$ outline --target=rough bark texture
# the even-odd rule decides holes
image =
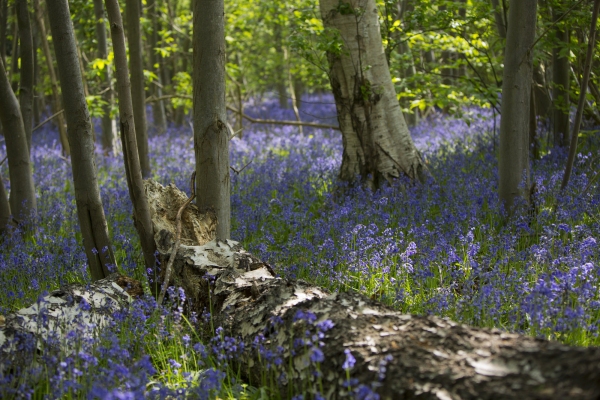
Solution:
[[[537,0],[524,0],[512,3],[509,11],[507,36],[504,63],[501,114],[499,156],[499,196],[508,212],[512,212],[515,197],[521,196],[528,199],[530,181],[529,162],[529,119],[530,93],[532,81],[532,62],[533,54],[530,50],[535,38]]]
[[[55,114],[62,109],[60,98],[58,82],[47,37],[47,33],[45,28],[43,12],[40,5],[39,0],[34,0],[35,15],[43,52],[46,59],[48,71],[52,87],[52,112]],[[70,151],[68,141],[65,123],[64,115],[62,113],[56,117],[63,154],[66,156],[70,155]]]
[[[160,30],[158,17],[159,15],[158,5],[155,0],[148,0],[147,5],[147,10],[150,15],[152,22],[152,29],[149,36],[150,48],[149,56],[150,66],[150,70],[154,72],[158,84],[152,83],[151,93],[159,99],[162,95],[162,83],[159,59],[160,55],[158,55],[156,49],[158,46],[158,33]],[[167,129],[167,123],[164,104],[164,100],[160,100],[153,103],[153,111],[154,129],[157,134],[164,134]]]
[[[120,126],[126,176],[130,196],[134,209],[134,223],[139,236],[151,290],[154,295],[157,289],[157,274],[154,257],[155,247],[152,224],[146,196],[144,189],[140,161],[138,155],[131,93],[123,24],[119,6],[118,0],[104,0],[109,20],[113,45],[114,57],[117,85],[117,92],[119,101]]]
[[[570,64],[568,54],[569,38],[569,34],[561,24],[556,24],[555,33],[557,42],[552,51],[552,58],[553,64],[552,71],[553,83],[552,87],[553,97],[553,142],[554,146],[564,147],[568,145],[569,141],[570,121],[569,117],[570,101],[569,97],[570,87]],[[553,10],[553,16],[555,20],[563,15],[559,10]]]
[[[107,64],[103,78],[103,81],[100,87],[103,94],[103,99],[107,104],[103,107],[102,126],[102,146],[105,152],[112,152],[115,147],[116,130],[114,122],[110,115],[110,111],[114,100],[111,80],[112,71],[110,65]],[[101,0],[94,0],[94,9],[96,21],[95,29],[97,44],[97,56],[101,59],[107,59],[108,55],[107,37],[104,16],[104,8]]]
[[[140,25],[140,17],[141,13],[139,0],[126,0],[126,11],[127,35],[129,50],[129,58],[131,90],[131,95],[133,108],[136,138],[140,164],[143,177],[149,177],[151,172],[148,151],[147,123],[145,105],[145,97],[141,32]]]
[[[37,349],[41,350],[50,346],[59,346],[67,355],[76,350],[65,335],[75,329],[80,337],[94,335],[96,330],[107,326],[113,319],[113,315],[129,306],[132,297],[143,295],[143,289],[139,283],[129,278],[114,274],[109,277],[95,282],[89,285],[73,284],[52,292],[33,305],[0,319],[0,373],[4,371],[7,366],[26,365],[37,360],[28,358],[34,355],[21,351],[14,350],[20,348],[20,344],[30,339],[36,340]]]
[[[193,43],[194,47],[193,70],[194,145],[196,161],[196,177],[197,205],[202,209],[210,207],[214,208],[218,218],[217,237],[223,240],[230,237],[231,214],[230,207],[229,131],[226,125],[227,121],[225,95],[226,91],[225,80],[225,63],[224,0],[196,0],[193,16]]]
[[[67,123],[67,130],[71,155],[71,161],[78,217],[91,275],[94,281],[107,277],[116,266],[116,262],[108,234],[108,228],[100,195],[94,154],[95,150],[91,121],[85,97],[75,37],[68,4],[68,0],[47,0],[50,24],[57,61]]]
[[[305,331],[315,328],[295,318],[299,310],[314,313],[317,323],[329,319],[334,325],[320,338],[324,359],[320,367],[323,393],[329,399],[341,398],[348,390],[344,385],[348,377],[342,366],[345,360],[345,350],[350,350],[357,362],[349,372],[354,388],[362,384],[374,390],[384,399],[561,399],[593,399],[600,395],[600,349],[570,347],[558,343],[495,330],[472,328],[436,317],[401,314],[354,292],[332,294],[302,281],[294,281],[276,277],[270,266],[247,253],[235,241],[207,241],[214,237],[214,216],[194,211],[185,216],[182,238],[186,243],[181,246],[174,263],[174,283],[184,288],[196,311],[212,310],[213,326],[223,326],[225,334],[252,343],[257,336],[263,335],[262,344],[273,351],[280,345],[288,383],[302,385],[312,392],[318,387],[313,370],[309,366],[307,352],[293,348],[293,338],[306,338]],[[172,186],[165,188],[153,182],[146,182],[156,233],[157,246],[161,260],[169,259],[175,231],[175,213],[187,197]],[[262,363],[248,344],[247,351],[240,362],[247,379],[260,384]]]
[[[372,186],[378,186],[382,180],[390,181],[404,174],[414,180],[423,180],[425,168],[422,160],[412,140],[398,102],[386,59],[381,37],[377,7],[374,0],[351,0],[347,3],[336,0],[320,0],[320,8],[324,26],[338,31],[344,49],[338,54],[328,53],[329,77],[335,100],[344,146],[340,176],[342,180],[353,181],[359,176],[368,179]]]
[[[30,212],[35,212],[37,207],[34,184],[26,136],[18,101],[12,89],[7,75],[3,63],[0,61],[0,118],[3,128],[8,158],[9,172],[11,186],[10,199],[11,210],[17,219],[29,216]]]
[[[33,42],[27,0],[17,0],[15,4],[19,30],[20,44],[20,55],[21,59],[20,66],[19,102],[29,149],[31,149],[31,141],[33,114],[33,83],[34,75]]]

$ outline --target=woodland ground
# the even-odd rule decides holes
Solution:
[[[411,133],[427,164],[432,179],[420,187],[401,181],[375,192],[339,183],[336,179],[343,153],[340,132],[290,127],[250,125],[231,145],[231,164],[239,173],[232,171],[232,237],[286,277],[304,279],[332,290],[356,290],[405,312],[443,316],[472,325],[498,328],[585,346],[598,345],[600,305],[597,237],[600,233],[598,184],[592,183],[598,166],[595,130],[583,131],[574,175],[565,193],[558,192],[566,157],[564,151],[547,151],[546,136],[542,135],[542,158],[534,162],[532,178],[536,184],[536,217],[524,208],[506,224],[497,198],[496,134],[500,126],[488,110],[466,109],[462,119],[434,115],[413,129]],[[250,386],[241,383],[234,359],[246,348],[261,352],[260,343],[241,343],[216,329],[213,340],[201,342],[190,326],[210,323],[210,314],[184,316],[185,296],[174,290],[168,307],[156,311],[152,299],[139,300],[127,314],[117,316],[114,326],[93,338],[80,338],[74,328],[72,354],[44,353],[42,367],[0,373],[0,397],[97,398],[181,397],[268,398],[275,396],[278,376],[273,372],[281,361],[276,354],[261,354],[266,372],[262,383]],[[77,220],[69,160],[61,157],[55,129],[49,124],[34,134],[33,157],[39,209],[33,230],[1,239],[0,265],[0,315],[33,303],[42,292],[70,282],[89,280]],[[140,278],[143,259],[131,218],[131,208],[121,158],[97,156],[101,192],[120,272]],[[172,182],[186,191],[195,164],[190,126],[170,129],[164,136],[149,135],[153,178],[164,184]],[[335,109],[331,96],[305,96],[300,110],[304,120],[336,124]],[[254,117],[294,120],[293,111],[281,109],[273,99],[249,103],[245,111]],[[0,171],[5,182],[9,179],[6,165]],[[301,388],[296,388],[285,397],[302,394]],[[319,357],[310,358],[318,372]],[[357,391],[356,398],[368,398]]]

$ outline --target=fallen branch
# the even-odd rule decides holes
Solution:
[[[268,368],[264,363],[266,352],[281,358],[281,386],[284,394],[288,385],[306,388],[307,393],[319,390],[325,398],[336,399],[359,390],[377,392],[382,398],[465,399],[507,399],[548,398],[591,399],[600,396],[600,349],[568,346],[556,342],[490,329],[473,328],[433,316],[419,316],[403,314],[352,291],[333,294],[304,282],[277,277],[270,266],[249,254],[237,242],[205,241],[215,233],[203,231],[201,240],[182,234],[182,243],[173,262],[173,284],[183,287],[196,312],[210,310],[213,326],[223,327],[223,334],[246,342],[245,352],[238,361],[247,381],[258,385]],[[176,227],[172,220],[163,218],[179,206],[170,204],[170,198],[186,196],[172,186],[166,188],[148,181],[146,187],[152,212],[159,258],[165,260],[172,256],[170,246]],[[183,232],[193,232],[207,220],[213,220],[209,214],[200,213],[184,222]],[[318,374],[313,364],[319,361]]]
[[[281,120],[263,119],[259,119],[251,117],[235,108],[231,106],[227,105],[227,109],[235,113],[242,115],[243,118],[253,123],[266,124],[280,125],[303,126],[317,128],[339,130],[341,129],[337,126],[307,122],[293,121]],[[153,102],[173,98],[192,99],[192,96],[184,95],[165,95],[157,97],[152,96],[146,99],[146,102]]]
[[[191,203],[196,196],[195,189],[195,178],[196,174],[195,171],[192,174],[190,182],[191,194],[190,198],[180,207],[177,213],[176,220],[176,237],[175,242],[171,251],[171,255],[167,264],[165,273],[160,293],[157,301],[157,305],[161,305],[167,290],[168,284],[170,280],[173,262],[176,254],[179,248],[181,241],[181,219],[183,212],[187,206]]]
[[[49,117],[34,127],[32,128],[32,132],[36,130],[52,120],[53,119],[64,112],[64,109],[62,109],[60,110]]]

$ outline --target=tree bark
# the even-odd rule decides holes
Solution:
[[[107,277],[117,267],[109,237],[107,224],[100,194],[94,155],[95,147],[92,131],[92,124],[88,109],[83,86],[77,46],[70,15],[68,0],[47,0],[50,24],[59,72],[64,106],[67,122],[67,130],[71,155],[71,161],[78,217],[91,276],[94,281]]]
[[[586,102],[586,97],[593,59],[596,37],[598,17],[600,10],[600,0],[595,0],[592,15],[592,20],[589,35],[589,39],[584,67],[583,74],[580,86],[580,93],[575,118],[574,125],[569,148],[569,154],[565,169],[561,186],[561,192],[565,189],[568,184],[574,163],[575,155],[576,157],[579,131]]]
[[[492,5],[493,9],[496,26],[499,35],[502,39],[506,39],[506,26],[503,13],[500,5],[498,0],[491,0]]]
[[[27,140],[18,101],[12,89],[3,63],[0,63],[0,121],[3,126],[7,154],[11,187],[10,196],[10,206],[13,213],[18,219],[29,217],[31,213],[35,213],[37,209],[36,197]]]
[[[152,84],[151,93],[155,95],[158,98],[162,96],[162,81],[160,67],[161,63],[159,61],[160,56],[157,52],[158,42],[159,22],[158,18],[159,14],[158,5],[155,0],[147,0],[147,9],[150,14],[152,22],[152,28],[149,39],[150,45],[149,59],[150,61],[150,70],[154,72],[156,76],[157,84]],[[164,102],[161,100],[153,103],[153,110],[154,128],[157,134],[161,135],[165,133],[167,129],[167,123]]]
[[[34,0],[34,11],[41,41],[42,49],[47,62],[47,66],[52,88],[52,109],[53,115],[62,109],[60,100],[58,80],[57,79],[46,31],[44,21],[44,17],[39,0]],[[64,155],[69,156],[70,152],[64,117],[64,114],[57,115],[57,124],[59,132],[59,136]]]
[[[8,11],[8,0],[0,0],[0,60],[6,65],[6,34]]]
[[[194,145],[196,161],[196,188],[198,194],[197,205],[201,208],[213,207],[216,212],[218,220],[217,237],[222,240],[228,239],[230,235],[231,215],[230,204],[229,132],[227,126],[227,121],[225,95],[226,91],[225,80],[225,63],[224,0],[196,0],[193,19],[193,96],[194,118]]]
[[[344,48],[341,53],[328,53],[330,81],[335,100],[344,146],[340,178],[347,181],[355,181],[359,175],[372,187],[377,187],[384,181],[391,181],[404,174],[413,180],[423,181],[425,177],[425,165],[412,140],[397,99],[382,44],[377,7],[374,0],[356,0],[340,3],[336,0],[320,0],[320,8],[324,26],[339,31]]]
[[[557,24],[555,28],[555,33],[557,42],[552,50],[552,56],[553,66],[552,70],[553,82],[552,88],[553,96],[553,142],[554,146],[566,147],[569,142],[570,120],[569,115],[570,103],[569,99],[570,87],[570,64],[568,56],[569,34],[563,25]],[[554,20],[558,19],[563,14],[558,10],[553,10],[553,16]]]
[[[530,181],[529,160],[529,119],[530,95],[532,80],[532,54],[531,47],[534,43],[535,35],[537,0],[523,0],[511,4],[509,12],[503,76],[499,155],[499,196],[502,201],[507,212],[512,214],[515,198],[521,196],[528,202]]]
[[[112,74],[111,67],[107,64],[105,68],[101,86],[99,87],[103,93],[103,100],[107,103],[103,108],[103,114],[101,122],[102,128],[102,136],[101,141],[103,149],[105,153],[113,152],[115,148],[114,142],[116,138],[115,125],[110,113],[114,99],[111,80]],[[94,9],[96,21],[95,30],[97,42],[97,57],[101,59],[108,59],[108,51],[106,29],[104,19],[104,8],[101,0],[94,0]]]
[[[536,101],[536,111],[535,109],[536,116],[539,116],[545,119],[549,118],[551,113],[552,101],[545,76],[545,68],[541,60],[539,63],[534,65],[533,70],[533,86],[532,90],[534,93]]]
[[[141,13],[139,0],[126,0],[126,10],[127,36],[129,48],[129,58],[131,89],[131,95],[133,108],[137,146],[142,175],[144,178],[149,177],[151,172],[148,151],[147,121],[146,117],[144,80],[142,44],[140,25],[140,19]]]
[[[16,0],[16,11],[19,29],[20,45],[20,55],[21,59],[20,72],[19,100],[29,151],[31,148],[32,123],[33,119],[33,77],[34,73],[33,52],[33,42],[27,0]]]
[[[130,89],[129,72],[127,64],[127,56],[123,26],[118,0],[104,0],[110,25],[113,46],[119,106],[121,137],[124,156],[125,169],[129,193],[134,209],[134,224],[139,236],[144,258],[148,280],[152,293],[156,295],[157,291],[157,274],[154,255],[156,249],[153,237],[153,231],[149,208],[144,188],[137,145],[131,93]]]
[[[1,175],[0,178],[0,235],[5,232],[11,220],[10,215],[11,217],[11,211],[7,193]]]
[[[204,214],[195,209],[186,209],[184,213],[180,248],[175,257],[173,284],[183,287],[195,311],[211,310],[212,326],[224,328],[223,335],[244,341],[246,350],[237,361],[247,380],[260,385],[262,373],[267,373],[264,356],[269,351],[282,359],[282,370],[270,371],[283,379],[282,393],[288,393],[286,385],[308,388],[306,395],[320,389],[325,398],[336,399],[352,392],[373,390],[383,399],[530,399],[592,399],[600,395],[600,349],[571,347],[558,343],[492,329],[473,328],[436,317],[402,314],[352,291],[332,294],[305,282],[276,277],[271,267],[243,250],[238,243],[231,241],[214,241],[216,218],[210,213]],[[160,259],[168,260],[175,236],[175,214],[187,196],[172,185],[165,187],[147,180],[146,187],[152,212],[156,241]],[[318,381],[309,357],[316,347],[323,354]],[[347,350],[357,360],[352,368],[343,369]],[[325,320],[330,320],[329,329],[322,328],[320,337],[317,330]],[[252,343],[258,343],[263,349],[260,354]],[[304,345],[295,345],[297,339],[304,339]],[[350,378],[352,388],[344,386]]]

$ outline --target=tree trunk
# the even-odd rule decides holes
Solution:
[[[553,94],[553,142],[554,146],[566,147],[569,142],[570,121],[569,116],[570,103],[569,99],[570,85],[570,66],[567,49],[569,45],[569,33],[560,23],[555,26],[555,33],[557,42],[552,51],[553,67],[553,84],[552,88]],[[558,10],[553,10],[554,21],[563,14]]]
[[[40,77],[39,58],[37,52],[37,50],[40,44],[39,36],[39,32],[35,23],[32,26],[33,50],[33,64],[34,68],[33,83],[33,125],[36,126],[41,122],[41,118],[42,112],[45,109],[43,104],[44,95],[41,89],[40,81]]]
[[[535,37],[537,0],[523,0],[518,2],[512,2],[509,10],[508,27],[504,60],[504,71],[503,76],[499,154],[499,196],[502,201],[507,212],[512,213],[515,198],[519,196],[524,197],[528,202],[530,181],[529,160],[529,118],[530,96],[532,77],[532,54],[531,50]]]
[[[156,76],[157,84],[152,84],[151,92],[156,98],[160,98],[162,95],[162,83],[159,59],[160,55],[157,54],[159,25],[158,15],[159,15],[158,5],[155,0],[147,0],[147,9],[150,14],[152,22],[152,29],[150,35],[150,51],[149,55],[150,65],[150,70],[154,72]],[[165,133],[167,129],[167,124],[165,112],[164,101],[160,100],[153,103],[153,110],[154,128],[157,134],[161,135]]]
[[[500,37],[504,39],[506,39],[506,26],[503,13],[500,5],[498,0],[491,0],[494,12],[494,16],[497,30]]]
[[[552,101],[545,76],[545,68],[541,61],[533,67],[533,87],[532,91],[534,92],[536,103],[536,116],[539,116],[545,119],[549,118],[552,105]]]
[[[595,0],[592,15],[592,20],[589,35],[589,40],[586,55],[583,73],[580,86],[580,93],[575,118],[574,125],[569,148],[569,153],[561,186],[561,192],[565,189],[568,184],[574,163],[575,155],[576,157],[579,131],[586,102],[586,97],[593,59],[596,37],[598,17],[600,10],[600,0]]]
[[[0,236],[4,233],[11,220],[10,215],[11,217],[11,211],[7,193],[1,175],[0,178]]]
[[[18,26],[16,18],[16,6],[15,8],[15,19],[13,22],[13,40],[11,52],[11,63],[10,67],[9,76],[11,80],[11,85],[14,93],[17,93],[18,89],[19,82],[17,78],[19,70],[19,43]]]
[[[131,72],[130,78],[131,86],[131,94],[138,152],[142,175],[144,177],[149,177],[151,172],[148,151],[147,123],[145,105],[145,96],[143,66],[143,59],[141,33],[140,26],[140,17],[141,13],[139,0],[126,0],[126,20],[127,36],[129,48],[129,64]]]
[[[58,82],[54,68],[53,61],[47,37],[47,33],[45,29],[44,16],[40,5],[39,0],[34,0],[34,10],[37,24],[41,40],[42,49],[47,62],[48,73],[49,75],[52,87],[52,104],[53,102],[52,112],[56,113],[62,109],[60,99]],[[56,117],[60,140],[65,157],[71,154],[69,147],[67,134],[65,125],[64,114],[62,113]]]
[[[0,0],[0,60],[6,65],[6,32],[8,16],[8,0]]]
[[[0,63],[0,120],[3,126],[9,169],[11,187],[10,198],[10,206],[13,213],[18,219],[27,218],[37,210],[36,197],[27,140],[18,101],[12,89],[3,63]]]
[[[154,243],[152,225],[148,204],[144,188],[137,146],[135,125],[133,117],[132,95],[130,89],[129,72],[127,64],[127,56],[123,26],[118,0],[105,0],[105,4],[111,29],[117,85],[117,92],[119,100],[119,108],[121,135],[126,175],[130,196],[134,210],[134,224],[138,233],[144,257],[148,281],[153,294],[157,294],[157,274],[154,256],[156,248]]]
[[[59,72],[67,125],[67,130],[71,154],[71,161],[78,217],[91,276],[94,281],[107,277],[117,266],[110,241],[98,183],[96,167],[94,159],[95,147],[92,131],[92,126],[83,86],[77,46],[70,15],[68,0],[47,0],[50,24]]]
[[[226,125],[227,121],[225,95],[226,91],[225,80],[225,63],[224,0],[196,0],[193,16],[193,55],[194,146],[196,161],[197,203],[200,208],[212,207],[216,212],[218,220],[217,237],[222,240],[230,238],[230,179],[229,156],[229,132]]]
[[[223,327],[223,335],[243,340],[246,351],[236,361],[249,383],[260,384],[263,374],[272,373],[280,378],[282,393],[288,393],[285,384],[306,388],[306,394],[320,390],[324,398],[335,399],[344,397],[394,399],[518,399],[545,398],[593,399],[600,395],[600,349],[571,347],[558,343],[492,329],[473,328],[436,317],[401,314],[353,291],[332,294],[305,282],[276,277],[271,267],[247,253],[235,241],[214,241],[215,215],[201,213],[196,209],[186,209],[184,213],[180,248],[174,261],[173,284],[183,287],[196,312],[211,311],[212,327]],[[159,257],[164,262],[169,259],[175,235],[175,214],[187,196],[172,185],[165,187],[147,180],[146,187],[152,212]],[[264,357],[269,353],[282,359],[281,370],[273,364],[269,372]],[[311,357],[321,359],[318,374]],[[364,397],[371,391],[381,397]],[[348,363],[349,353],[356,363]]]
[[[33,77],[34,73],[33,52],[33,42],[27,0],[16,0],[16,12],[18,21],[20,42],[20,55],[21,59],[20,74],[19,100],[29,151],[31,148],[32,123],[33,119]]]
[[[391,181],[405,173],[412,180],[424,181],[425,169],[423,161],[412,140],[398,102],[385,56],[381,38],[377,7],[374,0],[353,0],[349,3],[340,3],[336,0],[320,0],[320,8],[324,26],[339,31],[344,48],[339,54],[328,53],[329,77],[335,100],[344,146],[340,178],[347,181],[353,181],[359,176],[365,178],[370,186],[377,187],[384,180]]]
[[[102,136],[101,140],[103,149],[105,153],[113,152],[115,147],[115,142],[116,137],[115,126],[111,117],[110,112],[114,100],[111,79],[112,74],[110,65],[106,64],[100,88],[103,93],[103,100],[107,103],[103,108],[103,114],[101,122],[102,128]],[[97,57],[101,59],[108,59],[108,51],[106,29],[104,19],[104,8],[101,0],[94,0],[94,9],[96,21],[95,30],[98,45]]]

